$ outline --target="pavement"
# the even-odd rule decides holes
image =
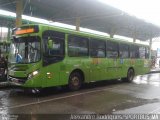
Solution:
[[[160,76],[160,68],[152,68],[150,74],[140,75],[135,77],[132,83],[128,83],[118,80],[114,80],[92,83],[84,85],[82,89],[78,91],[72,92],[66,89],[62,89],[52,88],[45,90],[40,94],[33,94],[21,92],[14,88],[5,89],[10,85],[6,82],[1,82],[0,85],[0,101],[0,120],[2,115],[13,115],[18,118],[20,118],[16,120],[30,120],[28,119],[39,120],[69,120],[73,117],[78,117],[75,115],[85,114],[89,114],[95,115],[104,114],[111,115],[115,114],[122,115],[128,115],[135,114],[137,115],[160,114]],[[160,115],[159,115],[157,119],[153,120],[160,120]],[[71,119],[74,120],[78,120],[76,119]],[[149,116],[146,117],[149,118]]]
[[[4,114],[9,115],[9,114],[16,115],[20,118],[24,120],[32,119],[35,120],[42,120],[38,118],[43,118],[46,120],[54,120],[52,119],[59,120],[70,120],[71,115],[73,115],[72,117],[76,117],[74,115],[85,114],[106,114],[110,115],[114,114],[118,114],[122,115],[127,114],[135,114],[139,115],[144,114],[146,115],[151,114],[160,114],[160,73],[155,73],[153,74],[140,75],[135,77],[132,83],[123,82],[119,80],[99,82],[87,84],[79,91],[71,92],[66,89],[61,89],[57,90],[56,88],[49,89],[44,91],[39,95],[23,93],[24,92],[17,92],[17,90],[12,88],[10,89],[4,89],[0,91],[0,114]],[[71,120],[77,120],[76,118]],[[159,120],[159,118],[155,120]]]
[[[151,69],[150,72],[151,73],[160,73],[160,68],[159,67],[155,67]]]
[[[8,82],[0,82],[0,88],[10,87],[8,86],[10,86]]]

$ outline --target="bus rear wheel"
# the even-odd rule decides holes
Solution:
[[[69,78],[69,82],[68,85],[70,90],[73,91],[79,90],[82,84],[82,78],[81,74],[77,72],[73,72],[73,74],[72,72]]]
[[[134,78],[134,76],[135,74],[133,69],[129,69],[127,73],[127,77],[122,79],[124,80],[122,81],[127,82],[132,82]]]

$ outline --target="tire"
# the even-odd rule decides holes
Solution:
[[[77,72],[73,72],[73,74],[72,72],[69,78],[69,81],[68,86],[71,91],[74,91],[79,90],[82,84],[82,78],[81,74]]]
[[[127,77],[122,79],[124,82],[132,82],[134,78],[134,76],[135,74],[133,69],[129,69],[127,73]]]

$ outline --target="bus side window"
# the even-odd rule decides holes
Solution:
[[[105,41],[92,39],[90,41],[90,49],[89,47],[90,55],[91,57],[95,57],[104,58],[105,56],[106,43],[105,45],[106,42]]]
[[[148,59],[149,57],[149,48],[146,47],[145,50],[145,58]]]
[[[107,41],[106,49],[107,53],[107,57],[110,58],[117,58],[118,56],[118,43],[111,41]]]
[[[121,43],[120,42],[119,47],[120,58],[129,58],[129,45]]]
[[[139,57],[145,59],[145,54],[146,50],[145,52],[145,47],[139,47]]]
[[[88,56],[88,38],[85,38],[83,37],[70,35],[68,39],[68,55],[71,57],[79,57]]]
[[[136,48],[138,47],[134,45],[130,45],[129,52],[130,50],[130,58],[139,58],[138,55],[139,57],[139,53],[138,49],[140,48]]]
[[[135,50],[136,54],[135,58],[140,58],[139,50],[139,46],[135,46]]]

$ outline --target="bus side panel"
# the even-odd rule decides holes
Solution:
[[[135,62],[135,75],[138,75],[143,74],[143,66],[144,68],[143,60],[141,59],[136,59]]]
[[[100,65],[101,70],[100,75],[100,79],[103,80],[108,80],[110,75],[107,70],[108,63],[108,59],[106,58],[101,59],[102,63]]]
[[[60,79],[61,83],[60,81],[61,85],[69,84],[68,83],[69,77],[72,72],[74,72],[74,70],[81,70],[83,72],[84,76],[84,78],[85,82],[89,82],[90,78],[90,62],[91,62],[89,58],[88,57],[84,58],[86,57],[82,58],[76,57],[66,57],[66,59],[64,61],[62,66],[60,70]]]
[[[59,74],[61,62],[58,63],[49,65],[44,67],[41,72],[42,76],[43,77],[39,78],[43,80],[43,87],[48,87],[55,86],[59,85]]]
[[[102,80],[103,76],[105,76],[103,66],[102,68],[103,64],[105,66],[103,58],[91,58],[90,69],[90,81],[95,81]]]
[[[29,80],[27,80],[25,84],[22,86],[25,87],[38,88],[43,88],[44,85],[45,87],[43,74],[39,73],[41,74],[39,74],[33,78]]]
[[[115,79],[119,76],[118,75],[119,70],[117,69],[119,69],[117,65],[118,60],[116,59],[118,58],[108,58],[107,61],[107,75],[108,73],[107,79]]]
[[[117,67],[118,65],[118,78],[122,78],[127,77],[127,72],[130,67],[131,67],[130,60],[129,59],[125,59],[122,58],[118,59],[117,65],[118,63]]]
[[[105,80],[112,78],[111,74],[109,73],[108,64],[108,59],[104,58],[91,58],[91,62],[90,67],[91,65],[90,69],[91,67],[90,72],[91,77],[90,75],[90,81],[94,81]]]

